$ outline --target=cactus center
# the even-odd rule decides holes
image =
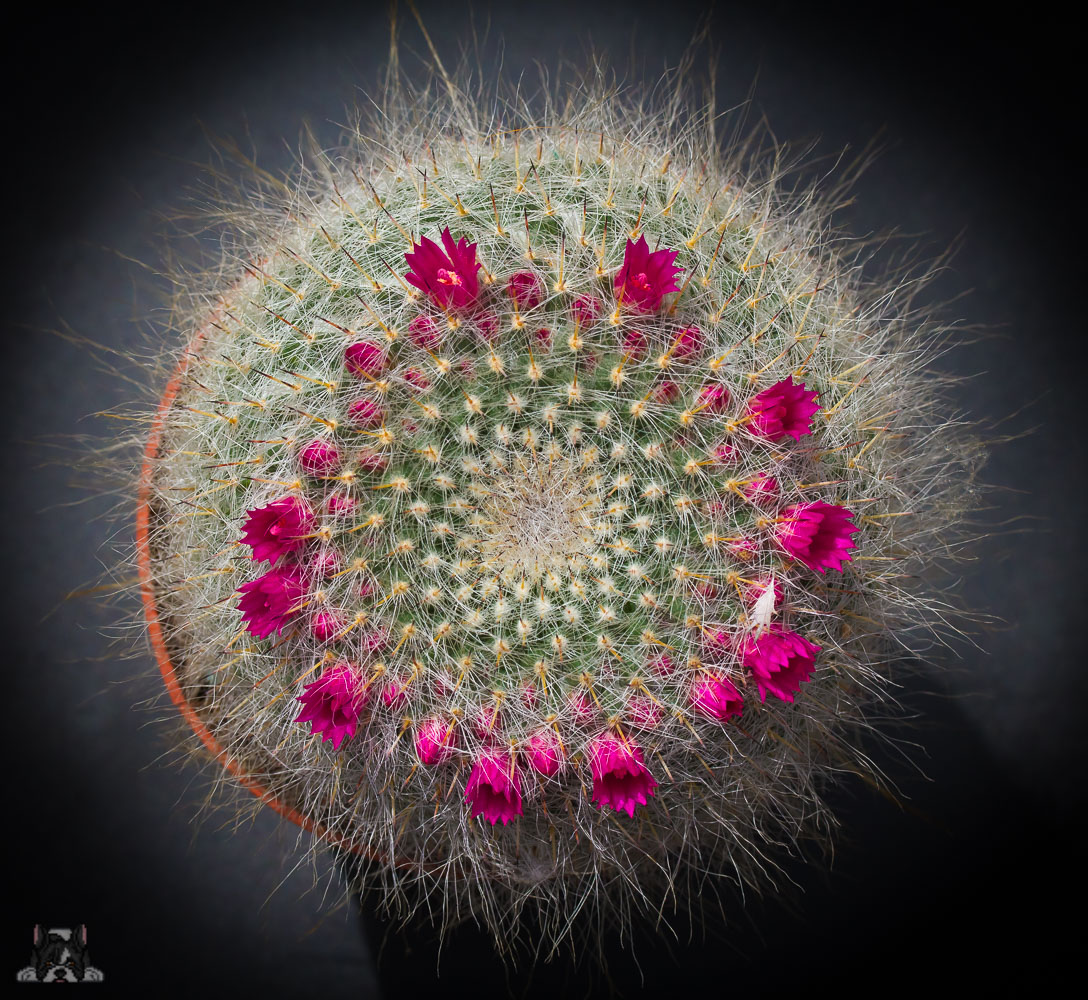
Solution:
[[[595,546],[595,526],[598,520],[600,499],[587,487],[587,483],[567,461],[543,463],[531,455],[528,462],[521,456],[506,475],[495,476],[489,483],[479,522],[483,566],[506,579],[522,577],[535,582],[546,574],[580,562],[579,556],[589,554]]]

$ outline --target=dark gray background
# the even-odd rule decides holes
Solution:
[[[979,545],[964,588],[967,601],[1004,619],[998,630],[945,656],[948,674],[909,689],[907,701],[929,720],[915,734],[928,748],[927,781],[896,760],[884,760],[911,801],[905,812],[857,787],[836,795],[844,830],[831,876],[797,868],[805,892],[794,909],[754,905],[727,935],[731,946],[678,946],[671,955],[648,935],[639,941],[649,988],[714,986],[760,993],[799,985],[853,990],[891,984],[960,988],[1047,981],[1070,954],[1076,920],[1057,919],[1056,902],[1079,903],[1082,779],[1084,497],[1083,280],[1083,173],[1073,154],[1083,124],[1073,45],[1065,28],[1038,8],[1017,22],[935,8],[886,11],[775,4],[714,7],[710,27],[720,49],[718,106],[740,104],[756,80],[751,114],[765,114],[779,140],[815,141],[817,154],[862,148],[879,133],[886,148],[856,185],[857,202],[844,219],[856,234],[893,229],[918,235],[935,256],[963,234],[959,251],[931,297],[958,300],[948,313],[997,334],[957,350],[946,367],[973,376],[959,396],[969,414],[1028,435],[996,447],[984,477],[999,487],[988,523],[1005,525]],[[113,501],[85,497],[52,446],[56,436],[110,431],[89,415],[134,393],[51,330],[62,326],[121,351],[146,341],[154,280],[124,258],[155,260],[159,213],[180,202],[209,151],[202,129],[252,142],[266,168],[286,165],[303,119],[330,145],[359,87],[374,86],[387,49],[386,10],[360,4],[287,7],[104,9],[10,22],[5,75],[5,342],[7,351],[2,519],[5,541],[3,622],[14,890],[6,898],[8,970],[27,964],[33,922],[90,925],[91,954],[111,986],[199,988],[209,997],[248,988],[271,995],[371,996],[378,983],[357,913],[341,905],[326,862],[311,870],[295,842],[298,831],[269,814],[236,831],[223,811],[201,816],[205,785],[194,768],[165,765],[169,709],[138,710],[160,692],[150,657],[119,660],[102,637],[114,617],[90,600],[63,601],[66,592],[92,583],[130,523],[106,518]],[[474,7],[478,25],[492,17],[484,65],[511,74],[598,47],[623,63],[633,50],[649,77],[680,57],[703,8],[680,0],[657,4],[524,3]],[[447,952],[450,977],[467,975],[491,994],[566,983],[565,968],[506,984],[474,935],[461,934]],[[381,975],[388,987],[423,988],[432,977],[433,953],[423,932],[394,941]],[[452,61],[470,23],[467,4],[420,4],[441,53]],[[403,9],[408,50],[424,48]],[[620,962],[618,988],[637,988]]]

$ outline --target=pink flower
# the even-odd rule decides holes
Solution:
[[[361,470],[372,472],[379,472],[384,470],[388,466],[388,461],[386,457],[370,448],[362,448],[356,455],[355,460]]]
[[[348,412],[349,419],[353,425],[360,428],[379,427],[385,422],[385,412],[379,403],[369,399],[362,399],[350,404]]]
[[[851,560],[850,550],[857,546],[851,536],[860,529],[852,523],[853,513],[842,506],[817,501],[809,503],[792,505],[782,511],[781,521],[776,527],[776,538],[789,555],[817,572],[824,573],[829,569],[841,571],[844,563]]]
[[[818,393],[814,390],[808,390],[803,382],[794,384],[792,376],[787,377],[757,394],[748,404],[748,428],[753,435],[772,441],[777,441],[786,436],[791,436],[796,440],[811,433],[812,416],[820,409],[816,399]]]
[[[325,548],[311,557],[306,565],[311,576],[318,578],[331,578],[342,568],[342,560],[337,550],[330,548]]]
[[[541,328],[536,331],[535,338],[542,349],[546,352],[550,350],[552,338],[552,331],[548,328]]]
[[[512,273],[507,281],[507,291],[514,303],[516,309],[520,312],[532,309],[542,301],[543,293],[543,288],[538,277],[532,271],[525,270]]]
[[[425,765],[431,766],[445,762],[452,757],[456,746],[456,741],[452,723],[435,717],[430,717],[421,723],[416,733],[415,746],[420,762]]]
[[[497,708],[493,705],[483,705],[479,710],[472,722],[474,735],[480,740],[486,742],[495,740],[501,733],[501,725]]]
[[[529,737],[524,748],[528,756],[530,766],[538,773],[545,777],[554,776],[560,768],[562,759],[562,751],[558,737],[553,731],[546,729],[541,729]]]
[[[385,683],[381,691],[381,700],[386,707],[395,710],[400,708],[408,703],[408,681],[403,678],[394,678]]]
[[[695,408],[710,413],[719,413],[727,407],[730,397],[728,390],[725,386],[718,384],[703,386],[698,395]]]
[[[780,498],[780,491],[778,482],[776,478],[766,473],[759,473],[740,488],[742,493],[749,501],[758,504],[773,504]]]
[[[798,634],[778,624],[772,624],[757,638],[750,635],[742,642],[741,657],[744,666],[751,670],[759,689],[761,701],[765,701],[768,692],[785,701],[793,702],[795,693],[799,693],[801,683],[808,681],[814,668],[814,656],[821,649]]]
[[[476,760],[466,786],[465,800],[472,816],[481,815],[493,825],[501,820],[504,825],[523,813],[520,781],[520,777],[509,754],[502,754],[492,751],[484,751]]]
[[[265,638],[272,633],[280,634],[299,610],[305,591],[302,579],[295,570],[272,569],[259,578],[241,586],[238,591],[241,595],[238,606],[249,632],[257,638]]]
[[[288,496],[272,502],[263,507],[247,511],[247,518],[243,525],[241,542],[253,548],[251,559],[258,562],[267,561],[274,565],[282,555],[294,551],[303,545],[314,524],[314,515],[304,500],[294,496]]]
[[[588,747],[588,753],[593,781],[592,798],[598,806],[607,805],[619,812],[625,812],[632,818],[636,805],[646,805],[658,784],[645,766],[641,749],[629,740],[621,740],[608,732],[595,739]]]
[[[413,252],[404,254],[410,270],[404,278],[408,283],[428,294],[433,302],[443,309],[467,310],[475,304],[479,292],[477,270],[482,266],[476,260],[477,243],[469,244],[464,237],[455,243],[448,227],[440,234],[445,251],[428,238],[422,236],[419,245],[413,244]]]
[[[413,367],[406,370],[405,375],[405,380],[417,390],[424,391],[430,387],[430,380],[418,369]]]
[[[663,676],[667,676],[673,673],[676,668],[676,664],[671,656],[667,653],[661,653],[649,658],[647,665],[648,669],[657,674]]]
[[[653,391],[653,399],[657,402],[664,404],[672,403],[680,394],[680,387],[678,383],[671,380],[665,379],[656,386]]]
[[[718,658],[726,655],[733,649],[733,639],[731,633],[720,629],[708,629],[703,632],[702,643],[707,656]]]
[[[640,237],[637,243],[627,240],[625,248],[624,262],[614,280],[614,287],[623,304],[638,312],[654,312],[659,309],[664,295],[679,289],[676,278],[684,269],[674,264],[678,251],[666,249],[650,252],[644,235]]]
[[[664,718],[664,711],[662,707],[644,695],[635,695],[629,699],[626,708],[626,718],[634,726],[645,729],[656,728]]]
[[[575,324],[579,329],[584,330],[595,323],[601,311],[601,301],[597,297],[586,295],[579,295],[574,298],[570,305],[570,311]]]
[[[500,323],[498,315],[493,312],[484,312],[477,316],[475,324],[478,335],[486,342],[490,343],[494,341],[498,334]]]
[[[347,495],[336,493],[328,495],[325,505],[326,510],[330,515],[337,516],[346,516],[350,515],[357,505],[357,501]]]
[[[588,694],[583,691],[572,691],[568,697],[568,703],[576,722],[583,723],[588,722],[596,717],[598,713],[596,708]]]
[[[727,679],[710,674],[704,674],[693,683],[690,693],[692,707],[710,717],[724,722],[731,717],[740,716],[743,711],[743,698],[734,685]]]
[[[736,447],[728,443],[723,442],[716,445],[712,450],[710,454],[711,460],[716,464],[724,465],[733,463],[737,461],[740,456]]]
[[[322,610],[314,614],[310,620],[310,629],[313,636],[318,642],[325,643],[329,641],[346,627],[346,622],[334,613]]]
[[[349,371],[358,376],[374,378],[384,369],[388,362],[388,357],[383,348],[376,344],[366,341],[350,344],[345,350],[344,361]]]
[[[336,447],[329,442],[322,439],[314,439],[306,445],[299,455],[299,464],[305,472],[312,476],[318,477],[327,475],[338,467],[340,463],[340,456]]]
[[[703,336],[699,327],[693,324],[680,330],[674,340],[669,357],[680,360],[690,357],[703,348]]]
[[[622,338],[621,347],[626,357],[634,360],[638,360],[645,356],[648,345],[648,338],[644,332],[634,329],[626,330]]]
[[[344,740],[355,737],[360,714],[367,700],[368,692],[355,668],[347,661],[339,661],[324,671],[317,680],[305,686],[302,694],[295,699],[302,705],[302,711],[294,721],[300,723],[311,722],[311,734],[321,734],[324,742],[331,739],[334,749],[339,750]]]
[[[433,351],[440,346],[442,339],[442,331],[438,324],[433,318],[423,315],[418,315],[411,320],[408,327],[408,335],[410,340],[418,346],[426,350]]]

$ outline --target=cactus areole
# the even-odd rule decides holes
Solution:
[[[256,796],[322,838],[370,858],[389,902],[415,888],[454,896],[503,940],[530,898],[556,941],[584,901],[657,911],[669,892],[712,871],[763,886],[773,843],[819,838],[827,822],[821,791],[835,775],[871,770],[855,734],[889,690],[904,633],[927,622],[927,594],[913,583],[951,529],[971,449],[945,435],[940,400],[922,368],[933,336],[892,285],[867,285],[828,240],[819,198],[791,205],[757,164],[709,147],[684,160],[710,133],[698,124],[648,123],[613,97],[598,122],[555,119],[496,131],[442,128],[440,115],[404,125],[395,159],[361,139],[307,179],[313,189],[270,229],[267,201],[252,206],[251,254],[234,282],[207,299],[153,417],[139,489],[138,562],[150,637],[171,697],[205,747]]]

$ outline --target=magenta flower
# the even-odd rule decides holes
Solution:
[[[418,315],[411,320],[408,327],[408,337],[418,346],[429,351],[437,350],[442,340],[442,331],[438,324],[433,318],[423,315]]]
[[[639,360],[646,355],[648,344],[648,339],[645,333],[636,329],[631,329],[624,332],[621,344],[622,349],[626,357],[635,360]]]
[[[310,629],[313,636],[318,642],[326,643],[348,626],[342,618],[331,612],[322,610],[316,613],[310,618]]]
[[[666,249],[650,252],[644,235],[635,243],[628,239],[625,247],[624,262],[614,280],[614,287],[623,304],[638,312],[649,313],[659,310],[664,295],[679,289],[676,278],[684,269],[674,264],[678,251]]]
[[[337,550],[330,548],[325,548],[311,557],[306,564],[307,569],[311,577],[328,579],[338,573],[342,567],[342,560]]]
[[[303,601],[305,590],[302,578],[293,570],[272,569],[260,577],[241,586],[238,591],[241,595],[238,606],[249,632],[257,638],[265,638],[274,632],[279,635],[297,613]]]
[[[586,723],[596,718],[598,711],[591,698],[583,691],[572,691],[568,696],[568,704],[576,722],[581,723]]]
[[[652,729],[657,727],[664,718],[664,710],[660,705],[644,695],[634,695],[629,700],[626,707],[626,718],[633,726],[644,729]]]
[[[490,343],[495,340],[499,332],[500,322],[498,315],[490,311],[479,314],[476,318],[475,324],[478,335],[486,342]]]
[[[560,768],[562,759],[562,750],[558,737],[553,731],[546,729],[541,729],[529,737],[524,746],[531,767],[538,773],[545,777],[554,776]]]
[[[273,565],[286,553],[292,552],[305,544],[306,537],[312,530],[314,523],[313,513],[304,500],[294,496],[287,496],[262,507],[247,511],[247,518],[243,524],[241,542],[253,548],[251,559],[258,562],[267,561]]]
[[[332,740],[334,749],[339,750],[344,740],[355,737],[360,714],[368,698],[368,691],[356,669],[347,661],[339,661],[324,671],[317,680],[305,686],[302,694],[295,699],[302,705],[302,711],[294,721],[300,723],[311,722],[311,734],[322,735],[323,741]]]
[[[504,825],[523,814],[520,781],[520,777],[509,754],[501,754],[494,751],[484,751],[476,760],[466,786],[465,798],[472,816],[481,815],[493,825],[501,820]]]
[[[388,363],[388,356],[382,347],[369,341],[361,341],[349,345],[344,351],[344,362],[349,371],[358,376],[373,378],[377,377]]]
[[[619,812],[625,812],[632,818],[636,805],[646,805],[658,784],[645,766],[641,749],[629,740],[622,740],[606,732],[595,739],[588,748],[588,753],[593,781],[592,799],[600,806],[607,805]]]
[[[792,376],[787,377],[757,394],[748,405],[748,426],[751,434],[775,442],[786,436],[792,436],[796,442],[800,437],[810,434],[812,418],[819,408],[816,398],[818,394],[815,390],[808,390],[803,382],[794,384]]]
[[[333,493],[328,496],[325,505],[326,511],[333,516],[349,516],[354,510],[357,505],[357,501],[345,494]]]
[[[728,389],[720,384],[711,384],[703,387],[698,394],[695,409],[704,410],[709,413],[720,413],[727,407],[730,397]]]
[[[853,513],[842,506],[817,501],[789,506],[782,511],[780,522],[776,528],[776,538],[789,555],[820,574],[832,568],[841,572],[844,563],[851,560],[850,550],[857,546],[851,535],[861,530],[852,523]]]
[[[312,476],[319,477],[327,475],[336,469],[340,463],[340,455],[335,446],[327,441],[319,438],[313,440],[306,445],[298,456],[300,465],[305,472]]]
[[[735,463],[739,457],[739,452],[736,447],[726,442],[723,442],[716,445],[712,450],[710,454],[710,458],[714,463],[723,465]]]
[[[532,309],[542,301],[543,293],[543,288],[538,277],[532,271],[525,270],[512,273],[507,280],[507,291],[514,303],[516,309],[520,312]]]
[[[361,428],[377,427],[383,425],[385,418],[385,413],[381,405],[370,399],[361,399],[351,404],[348,411],[349,419],[354,426]]]
[[[670,357],[680,360],[690,357],[702,349],[704,341],[703,335],[699,327],[695,324],[682,328],[674,339],[671,349]]]
[[[585,295],[578,295],[570,302],[570,311],[575,324],[579,328],[583,330],[593,325],[601,313],[601,300],[593,296]]]
[[[417,730],[415,742],[417,754],[421,763],[428,766],[440,764],[450,759],[453,755],[456,744],[453,723],[434,717],[430,717],[422,722]]]
[[[743,698],[730,680],[710,674],[704,674],[693,683],[690,693],[692,707],[705,715],[723,722],[732,717],[741,715],[743,711]]]
[[[428,238],[422,236],[419,245],[413,244],[413,251],[404,255],[410,269],[404,278],[408,283],[428,294],[432,301],[442,309],[467,310],[475,304],[479,292],[477,270],[482,266],[476,260],[477,243],[469,244],[464,237],[455,243],[448,227],[440,234],[445,251]]]
[[[430,386],[430,380],[417,368],[412,367],[407,369],[405,373],[405,380],[414,388],[425,392]]]
[[[650,657],[647,662],[647,668],[656,674],[667,676],[672,674],[676,668],[676,664],[672,657],[667,653],[661,653]]]
[[[386,682],[381,691],[381,699],[384,705],[393,710],[400,709],[408,703],[408,680],[404,678],[395,678]]]
[[[779,483],[775,477],[765,473],[760,473],[740,487],[743,495],[752,503],[770,505],[775,503],[780,497]]]
[[[795,693],[799,693],[801,683],[808,681],[814,668],[815,655],[822,647],[816,646],[798,634],[778,624],[772,624],[757,638],[750,635],[742,642],[741,657],[744,666],[751,670],[759,689],[761,701],[765,701],[767,692],[787,702],[793,702]]]

